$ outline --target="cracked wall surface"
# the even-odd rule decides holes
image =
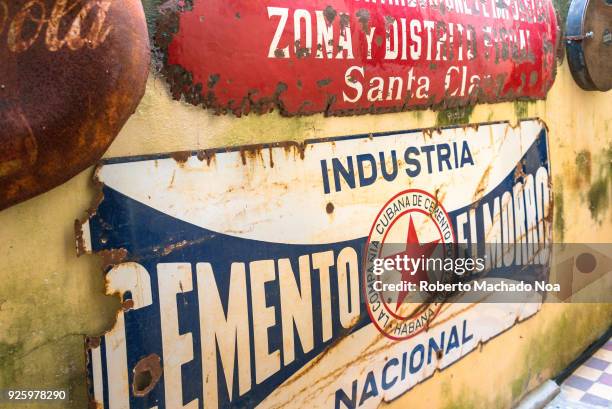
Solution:
[[[544,120],[550,131],[551,166],[555,185],[554,234],[556,241],[577,242],[609,242],[612,237],[612,173],[610,160],[612,148],[612,93],[584,92],[574,83],[565,62],[558,69],[557,79],[546,101],[479,105],[470,110],[443,115],[432,111],[332,118],[318,115],[286,119],[277,113],[241,117],[215,116],[205,110],[172,100],[164,80],[153,75],[149,79],[144,99],[108,151],[106,157],[147,154],[333,136],[431,127],[449,123],[472,123],[538,117]],[[94,201],[93,170],[89,169],[56,189],[0,213],[0,371],[0,387],[68,388],[72,399],[66,404],[23,404],[21,408],[87,408],[84,344],[84,335],[101,334],[111,328],[120,305],[117,298],[104,295],[102,260],[96,256],[77,257],[74,244],[74,220],[83,217]],[[485,344],[481,348],[391,403],[390,407],[421,407],[426,402],[428,408],[504,408],[564,366],[612,323],[612,305],[554,305],[546,304],[538,314]]]

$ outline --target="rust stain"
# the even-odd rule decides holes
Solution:
[[[76,249],[77,257],[90,252],[90,249],[87,249],[85,245],[84,234],[86,234],[83,227],[89,220],[92,216],[96,214],[98,206],[101,204],[104,199],[103,191],[102,189],[103,185],[98,178],[98,174],[100,167],[98,166],[94,173],[93,183],[96,191],[92,204],[86,212],[86,215],[81,219],[77,219],[74,221],[74,225],[76,244]]]
[[[193,242],[188,242],[187,240],[183,240],[183,241],[176,243],[171,244],[166,246],[161,253],[164,257],[165,256],[173,252],[174,250],[183,248],[188,246],[194,244]]]
[[[272,148],[269,148],[269,159],[270,165],[273,169],[274,166],[274,164]]]
[[[446,192],[441,192],[441,188],[436,188],[434,194],[435,202],[435,206],[433,206],[430,210],[430,215],[433,219],[436,211],[440,208],[440,204],[443,202],[446,195]]]
[[[87,337],[86,340],[86,347],[89,349],[94,349],[99,347],[101,343],[101,341],[100,337]]]
[[[134,306],[134,302],[132,299],[128,299],[128,300],[123,301],[122,306],[123,311],[125,312],[131,310]]]
[[[171,156],[176,162],[180,164],[184,164],[188,160],[191,155],[191,151],[180,151],[178,152],[172,152]]]
[[[488,183],[490,173],[492,165],[490,163],[485,170],[479,182],[472,198],[472,208],[476,208],[478,206],[479,202],[482,197],[483,193],[485,190]]]
[[[522,162],[518,162],[515,168],[514,177],[514,178],[515,181],[520,178],[524,178],[523,179],[527,176],[526,175],[524,172],[524,163]]]
[[[85,339],[85,351],[93,349],[99,348],[101,344],[101,338],[96,336],[86,336]],[[103,409],[103,404],[95,400],[91,394],[88,400],[88,409]],[[87,383],[89,388],[93,388],[90,378],[87,378]],[[89,358],[87,353],[86,358],[89,364]]]
[[[163,245],[152,247],[151,246],[150,251],[154,253],[158,253],[162,256],[166,256],[170,254],[174,251],[178,249],[183,249],[193,245],[199,244],[210,240],[210,237],[205,237],[190,241],[184,240],[177,242],[172,242],[168,244],[161,246]]]
[[[150,393],[158,383],[162,373],[161,360],[158,354],[150,354],[139,361],[135,366],[133,370],[133,377],[132,388],[134,396],[143,397]]]
[[[88,401],[88,409],[103,409],[103,404],[92,399]]]
[[[16,174],[34,165],[38,157],[38,143],[29,124],[22,111],[19,107],[13,108],[9,107],[6,111],[0,111],[0,123],[6,122],[8,127],[15,128],[21,128],[26,132],[22,135],[19,135],[3,144],[0,144],[0,179],[6,177]]]
[[[215,152],[211,150],[202,150],[197,152],[196,157],[197,155],[198,160],[202,161],[206,160],[207,165],[211,165],[210,164],[214,159],[215,161]]]
[[[126,249],[120,248],[122,249],[102,250],[98,251],[96,254],[100,255],[102,259],[104,266],[113,266],[122,263],[127,257],[128,253]]]
[[[76,242],[77,257],[87,253],[89,251],[88,250],[85,245],[83,228],[82,227],[82,222],[78,220],[74,220],[74,228],[75,232]]]
[[[258,158],[263,159],[263,150],[268,148],[269,152],[268,154],[272,168],[274,165],[272,154],[272,148],[283,148],[286,154],[295,153],[302,159],[304,159],[306,147],[309,142],[284,141],[282,142],[267,143],[246,145],[239,148],[240,153],[243,165],[246,165],[248,159],[256,159]]]

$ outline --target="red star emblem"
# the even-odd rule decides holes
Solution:
[[[385,259],[394,258],[398,256],[403,257],[405,254],[408,258],[417,259],[422,256],[426,259],[431,256],[438,244],[440,239],[434,241],[429,243],[420,244],[412,218],[410,217],[406,243],[406,249],[402,252],[385,257]],[[428,281],[428,277],[426,269],[425,270],[421,264],[419,267],[413,274],[411,264],[405,268],[401,265],[402,268],[398,270],[401,274],[401,280],[404,281],[417,283],[421,281]],[[396,313],[408,293],[406,290],[399,293],[396,303]]]

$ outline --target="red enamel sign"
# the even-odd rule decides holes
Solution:
[[[479,102],[494,102],[524,98],[544,98],[555,76],[555,52],[558,35],[554,9],[551,0],[328,0],[324,1],[234,0],[194,0],[179,11],[168,13],[156,36],[159,46],[167,52],[164,71],[175,97],[222,112],[231,111],[238,115],[252,111],[266,112],[276,107],[285,115],[324,113],[334,115],[450,107]]]

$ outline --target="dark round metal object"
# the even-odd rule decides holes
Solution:
[[[64,182],[98,160],[135,109],[143,94],[147,76],[150,56],[146,23],[140,0],[31,0],[27,1],[0,0],[0,210],[48,190]]]
[[[578,85],[585,90],[593,90],[606,91],[612,89],[612,0],[573,0],[570,5],[567,19],[566,32],[566,47],[569,65],[573,76]]]

